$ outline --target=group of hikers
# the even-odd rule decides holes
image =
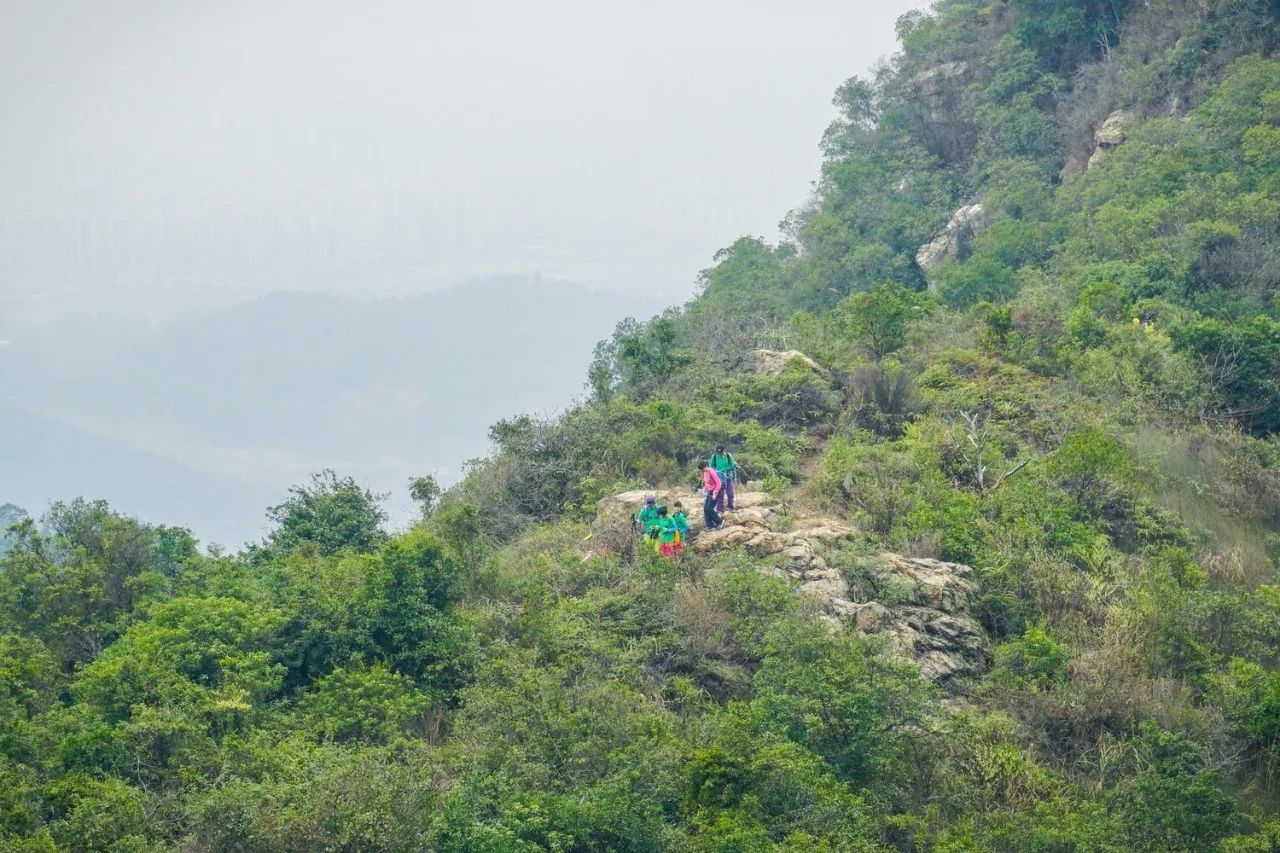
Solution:
[[[704,523],[707,530],[719,529],[724,523],[722,512],[736,510],[734,484],[737,479],[736,460],[723,446],[718,446],[712,456],[698,464],[702,486],[694,490],[704,496]],[[643,506],[635,516],[635,525],[647,541],[651,541],[656,552],[665,557],[681,557],[688,537],[689,528],[684,506],[677,500],[670,509],[658,505],[655,495],[647,495]]]

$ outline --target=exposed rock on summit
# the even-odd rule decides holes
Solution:
[[[691,490],[667,489],[631,491],[603,498],[597,503],[597,517],[593,526],[595,533],[630,532],[631,517],[643,506],[646,495],[654,495],[658,504],[670,508],[677,502],[682,502],[686,509],[691,536],[695,541],[704,528],[702,507],[703,498]],[[742,482],[735,496],[737,511],[726,515],[726,529],[719,531],[711,531],[710,537],[737,527],[766,528],[768,519],[776,514],[773,508],[766,506],[768,499],[764,492],[753,490],[751,483]]]

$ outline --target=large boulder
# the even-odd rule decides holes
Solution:
[[[956,679],[982,674],[990,665],[991,654],[981,627],[972,619],[957,617],[922,608],[910,611],[900,610],[894,613],[891,631],[895,645],[901,653],[915,659],[925,676],[944,685],[952,685]]]
[[[778,351],[766,349],[759,349],[754,352],[754,369],[757,374],[768,376],[778,376],[785,372],[793,363],[798,363],[824,378],[830,379],[830,373],[810,357],[798,351]]]
[[[804,572],[800,582],[800,589],[805,594],[818,599],[826,604],[829,609],[835,610],[838,614],[856,612],[857,605],[847,599],[848,585],[839,572],[833,569],[822,569]]]
[[[749,510],[741,513],[729,513],[725,515],[725,524],[721,529],[707,532],[694,540],[694,549],[700,553],[711,553],[729,548],[743,548],[753,555],[762,557],[783,556],[799,571],[807,570],[817,561],[822,561],[817,552],[821,546],[852,534],[854,529],[831,520],[815,527],[780,531],[769,529],[769,523],[776,523],[778,516],[772,509],[766,515],[764,524],[757,523]]]
[[[1092,168],[1104,162],[1111,154],[1117,148],[1126,141],[1128,130],[1134,123],[1137,117],[1133,111],[1118,110],[1110,114],[1099,127],[1095,134],[1095,149],[1088,162],[1088,168]]]
[[[904,597],[904,602],[953,614],[966,610],[972,602],[976,587],[972,580],[973,568],[963,564],[949,563],[927,558],[912,558],[886,552],[878,558],[880,570],[908,582],[909,590]]]
[[[893,612],[880,603],[874,601],[857,605],[852,615],[856,628],[864,633],[877,633],[889,630],[893,623]]]
[[[597,503],[597,516],[593,528],[596,538],[607,538],[607,534],[616,534],[630,531],[632,517],[644,506],[646,495],[655,495],[658,505],[670,508],[678,501],[684,505],[690,528],[691,540],[703,531],[703,510],[704,498],[690,489],[661,488],[657,489],[631,491],[603,498]],[[726,528],[731,524],[747,528],[765,529],[776,511],[767,506],[768,497],[751,483],[743,481],[735,495],[736,512],[726,514]]]
[[[814,535],[816,528],[783,534],[791,538],[794,545],[778,553],[788,558],[784,570],[803,592],[819,604],[822,617],[834,625],[846,625],[865,633],[887,633],[897,654],[915,661],[927,677],[949,688],[959,688],[959,680],[985,672],[993,658],[982,626],[968,613],[977,591],[970,566],[886,553],[871,560],[871,584],[852,589],[843,572],[830,566],[818,552],[824,540]],[[838,523],[832,522],[829,529],[838,530]],[[748,541],[745,547],[752,549],[753,541]]]
[[[954,213],[948,222],[945,229],[930,242],[920,247],[917,253],[916,261],[921,270],[927,273],[945,261],[959,259],[970,249],[973,239],[985,229],[989,221],[987,211],[980,202],[962,207]]]
[[[779,535],[791,540],[792,545],[775,553],[786,558],[784,573],[819,605],[821,617],[833,625],[848,626],[867,634],[886,633],[897,653],[916,662],[928,678],[956,690],[961,679],[983,673],[990,665],[992,654],[983,629],[969,612],[977,590],[970,566],[886,553],[870,560],[869,584],[852,587],[840,569],[829,566],[819,552],[830,540],[826,533],[844,530],[847,537],[852,531],[836,522],[829,522]],[[745,541],[746,549],[758,551],[759,538]]]

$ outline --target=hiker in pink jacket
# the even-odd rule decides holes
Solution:
[[[699,469],[702,475],[703,489],[705,497],[704,506],[704,518],[706,529],[711,530],[720,528],[723,524],[723,520],[716,510],[716,505],[723,487],[723,480],[716,471],[704,461],[699,463]]]

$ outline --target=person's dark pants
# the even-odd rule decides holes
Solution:
[[[722,520],[716,510],[717,499],[724,494],[722,488],[719,494],[708,494],[704,503],[704,521],[707,529],[713,529],[719,526]]]
[[[725,478],[717,500],[717,511],[723,513],[726,508],[726,496],[727,498],[727,507],[730,512],[736,510],[735,500],[734,481],[730,479]]]

